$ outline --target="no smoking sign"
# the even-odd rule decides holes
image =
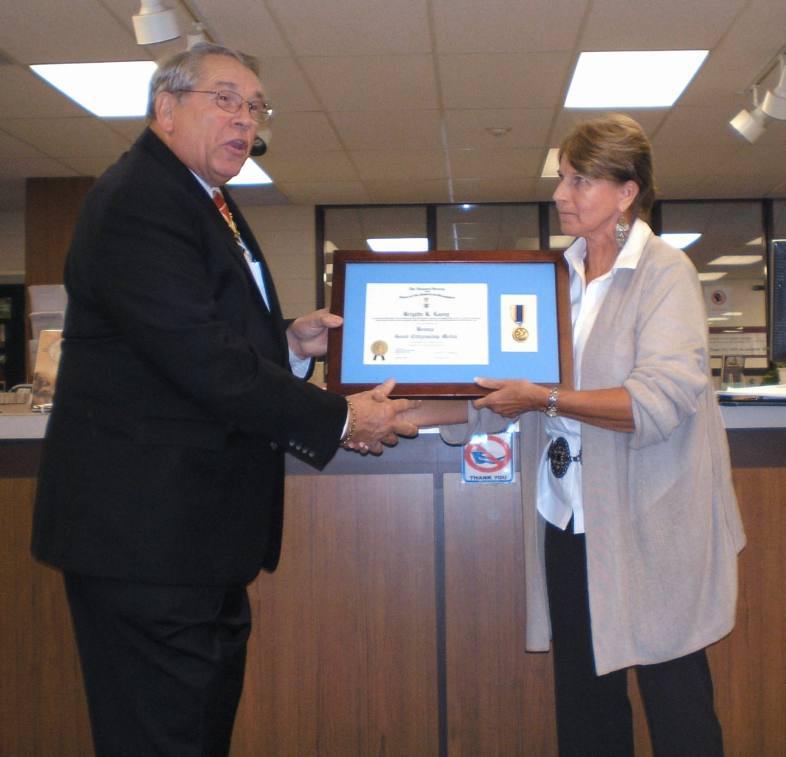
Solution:
[[[513,475],[512,432],[504,432],[498,434],[476,437],[463,447],[462,466],[462,478],[465,483],[509,483],[513,481]]]

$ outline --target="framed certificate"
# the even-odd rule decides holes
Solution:
[[[331,311],[345,318],[342,328],[330,330],[327,365],[327,387],[332,391],[348,394],[368,389],[391,377],[396,378],[395,396],[430,397],[474,397],[488,393],[474,383],[474,377],[525,378],[536,383],[570,386],[572,382],[572,348],[568,272],[561,251],[435,251],[424,253],[377,253],[365,251],[337,251],[333,253],[333,278]]]

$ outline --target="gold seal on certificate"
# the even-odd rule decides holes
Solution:
[[[372,343],[370,348],[372,353],[374,356],[373,360],[380,358],[384,361],[385,359],[385,355],[388,350],[388,345],[385,341],[381,340],[377,340]]]
[[[514,340],[517,342],[525,342],[529,337],[529,332],[523,325],[525,317],[525,309],[523,304],[515,304],[511,306],[510,312],[512,320],[516,323],[516,327],[513,331],[512,335]]]

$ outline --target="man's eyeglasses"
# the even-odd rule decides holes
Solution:
[[[261,124],[266,123],[271,120],[273,113],[271,106],[265,100],[245,100],[239,93],[229,90],[203,90],[181,89],[176,92],[182,92],[199,93],[212,95],[217,106],[228,113],[235,114],[241,109],[244,103],[248,106],[249,114],[254,121]]]

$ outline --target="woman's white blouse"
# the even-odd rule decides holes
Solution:
[[[650,227],[638,218],[634,223],[626,243],[618,255],[610,271],[587,284],[585,274],[586,241],[579,237],[564,253],[569,268],[573,343],[574,387],[580,389],[581,366],[584,348],[616,271],[623,268],[636,269],[644,247],[652,233]],[[562,478],[556,478],[551,472],[546,448],[542,452],[538,470],[537,503],[538,511],[547,521],[564,530],[573,516],[573,533],[584,533],[584,512],[582,492],[581,463],[571,463]],[[562,437],[568,442],[571,456],[576,457],[581,451],[581,422],[558,415],[553,418],[546,418],[544,428],[550,440]]]

